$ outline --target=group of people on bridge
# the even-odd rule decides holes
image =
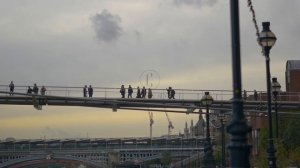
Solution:
[[[146,98],[151,99],[153,96],[152,89],[150,88],[146,89],[144,85],[141,90],[140,87],[137,87],[136,96],[136,98]],[[83,97],[93,97],[93,88],[90,84],[88,88],[86,84],[83,88]],[[175,90],[170,87],[165,90],[167,90],[168,98],[171,99],[175,99]],[[133,98],[133,89],[131,85],[129,85],[127,89],[127,98]],[[121,85],[120,91],[119,91],[121,95],[121,98],[125,98],[126,94],[126,89],[124,85]]]
[[[27,94],[33,94],[37,95],[39,91],[39,89],[36,83],[35,82],[33,87],[32,89],[30,85],[29,87],[28,85]],[[13,81],[11,81],[11,83],[9,85],[9,90],[11,97],[14,93],[15,86]],[[45,95],[47,90],[45,86],[42,86],[41,91],[40,89],[40,94],[43,95]]]
[[[92,85],[88,85],[90,86],[88,88],[86,84],[83,89],[83,97],[87,97],[87,93],[89,97],[92,97],[93,95],[93,89]]]
[[[146,95],[150,100],[153,96],[152,90],[150,87],[147,92],[147,90],[146,89],[144,85],[141,90],[140,87],[137,87],[136,99],[137,98],[146,98]],[[121,97],[121,98],[125,98],[126,90],[124,85],[121,85],[120,91]],[[129,85],[127,91],[128,91],[127,98],[132,98],[133,91],[133,87],[132,89],[131,85]],[[147,94],[148,93],[148,96]]]
[[[153,96],[152,89],[150,88],[146,89],[144,85],[140,90],[140,87],[137,87],[136,92],[136,98],[146,98],[151,99]],[[41,95],[46,95],[46,92],[47,90],[45,86],[42,86],[40,90],[36,83],[35,82],[32,88],[29,86],[28,85],[27,94],[34,94],[36,95],[40,92]],[[83,88],[83,97],[93,97],[93,93],[94,91],[92,85],[88,85],[90,86],[88,88],[86,84]],[[166,87],[168,98],[171,99],[175,99],[175,90],[171,88],[173,87],[168,87],[167,89]],[[133,89],[131,85],[129,85],[127,89],[127,98],[133,98]],[[15,86],[13,81],[11,81],[11,82],[9,85],[9,94],[12,96],[14,93]],[[120,91],[121,97],[121,98],[125,98],[126,93],[126,89],[124,85],[121,85]]]
[[[153,96],[152,89],[150,88],[148,88],[148,92],[145,87],[144,85],[141,90],[140,87],[137,87],[136,99],[137,98],[146,98],[146,95],[150,100]],[[175,99],[175,90],[170,87],[165,90],[167,90],[168,98],[171,99]],[[121,97],[121,98],[125,98],[126,93],[126,89],[124,85],[121,85],[120,91]],[[130,85],[129,85],[127,90],[128,94],[127,93],[127,98],[132,98],[133,90],[132,86]]]

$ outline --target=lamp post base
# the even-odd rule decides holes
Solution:
[[[213,152],[210,138],[207,138],[204,144],[204,153],[205,153],[203,161],[203,166],[201,167],[206,168],[215,168],[216,166],[215,161],[213,156]]]

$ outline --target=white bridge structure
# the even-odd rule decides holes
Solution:
[[[166,89],[153,89],[153,98],[150,99],[146,98],[120,98],[121,96],[118,88],[94,87],[93,97],[83,97],[83,87],[72,87],[50,86],[46,86],[47,90],[46,95],[34,94],[27,94],[27,86],[15,86],[15,90],[13,95],[9,95],[9,89],[7,85],[0,85],[0,104],[23,105],[32,105],[38,109],[41,109],[43,105],[64,106],[80,106],[104,108],[111,108],[114,112],[119,109],[136,110],[144,110],[174,112],[196,114],[200,114],[197,110],[206,108],[201,104],[201,99],[206,92],[209,92],[214,99],[214,101],[210,108],[211,109],[227,111],[229,113],[232,108],[231,102],[232,90],[203,90],[181,89],[175,89],[176,91],[175,99],[168,99],[167,93]],[[244,98],[244,110],[249,112],[258,113],[265,113],[267,104],[266,99],[266,92],[262,91],[258,91],[258,98],[254,100],[253,92],[247,90],[247,94]],[[281,112],[286,111],[300,110],[300,93],[281,93],[277,96],[278,98],[277,104]],[[134,90],[133,97],[135,94],[136,90]],[[181,111],[175,110],[176,109],[181,109]]]
[[[174,168],[179,167],[195,159],[203,156],[203,143],[205,139],[202,137],[191,137],[187,138],[179,137],[167,137],[147,138],[144,137],[140,138],[86,139],[55,139],[23,140],[4,140],[0,141],[0,167],[31,167],[28,165],[39,165],[53,162],[60,163],[68,162],[71,163],[75,162],[84,163],[90,167],[106,167],[116,164],[122,164],[128,161],[136,163],[141,165],[151,160],[162,158],[166,153],[173,159],[182,160],[181,165],[174,165]],[[201,99],[207,91],[215,99],[210,107],[209,115],[217,115],[221,112],[226,115],[231,115],[232,107],[232,103],[231,98],[232,94],[232,90],[205,90],[175,89],[176,92],[175,99],[168,99],[167,93],[166,89],[152,89],[153,95],[152,99],[144,98],[121,98],[119,88],[114,88],[94,87],[93,97],[83,97],[83,87],[72,87],[46,86],[47,90],[46,95],[36,94],[27,94],[27,86],[15,86],[14,93],[10,93],[7,85],[0,85],[0,104],[7,105],[29,105],[34,107],[39,110],[44,106],[73,106],[103,108],[109,108],[113,111],[122,110],[162,111],[167,112],[193,114],[203,114],[202,109],[207,108],[201,104]],[[259,90],[256,99],[252,92],[248,91],[246,96],[244,93],[243,104],[245,115],[260,117],[267,112],[266,92]],[[279,115],[292,117],[299,116],[300,104],[300,93],[289,93],[283,92],[277,96],[277,102]],[[134,89],[134,97],[136,91]]]

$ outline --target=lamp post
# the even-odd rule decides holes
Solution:
[[[275,120],[276,124],[275,122],[276,130],[276,138],[278,138],[278,113],[277,100],[277,96],[281,90],[281,86],[277,80],[278,79],[274,77],[273,79],[272,77],[272,92],[274,97],[275,105]]]
[[[275,155],[276,151],[274,147],[273,141],[272,124],[271,102],[271,85],[270,64],[270,60],[269,56],[270,50],[275,43],[276,42],[276,38],[273,32],[272,33],[269,27],[271,22],[264,22],[262,23],[263,29],[259,36],[258,41],[261,46],[262,46],[264,55],[265,56],[266,66],[266,75],[267,89],[267,93],[268,121],[268,146],[267,150],[268,156],[268,164],[269,168],[276,168],[276,157]]]
[[[214,159],[213,154],[213,153],[210,136],[209,116],[209,108],[212,103],[213,103],[213,99],[211,95],[209,95],[209,92],[205,92],[205,94],[202,98],[201,101],[202,105],[206,107],[206,141],[204,145],[204,154],[205,152],[204,161],[204,168],[210,168],[215,167]]]
[[[247,144],[247,134],[251,131],[251,127],[248,126],[246,122],[244,113],[242,96],[241,92],[242,88],[241,69],[240,48],[240,41],[239,18],[239,0],[230,0],[230,5],[231,27],[231,34],[232,66],[232,84],[233,88],[232,111],[232,118],[226,129],[227,129],[227,132],[231,134],[230,143],[228,147],[230,154],[230,167],[237,168],[250,168],[250,163],[249,159],[250,151],[251,146]]]
[[[225,157],[226,159],[225,155],[226,157],[225,150],[225,137],[224,128],[226,120],[225,119],[225,115],[223,111],[220,111],[220,112],[218,116],[220,120],[221,126],[221,141],[222,145],[221,146],[222,150],[221,155],[221,162],[222,168],[226,168],[226,161]]]

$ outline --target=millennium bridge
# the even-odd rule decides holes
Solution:
[[[232,103],[231,98],[232,94],[232,90],[202,90],[180,89],[176,89],[176,99],[168,99],[166,89],[153,89],[153,98],[149,99],[143,98],[120,98],[119,88],[94,87],[94,92],[93,97],[82,97],[82,87],[72,87],[50,86],[46,86],[47,90],[46,95],[34,94],[26,94],[27,86],[16,86],[15,93],[10,96],[9,89],[6,85],[0,85],[0,104],[21,105],[32,105],[37,109],[41,109],[43,105],[62,106],[78,106],[87,107],[110,108],[115,112],[119,109],[128,110],[144,110],[173,112],[197,114],[201,113],[196,109],[205,109],[201,102],[201,99],[205,92],[209,92],[214,99],[214,101],[210,108],[213,110],[221,110],[230,112],[232,108]],[[267,96],[265,91],[258,91],[258,97],[255,101],[252,91],[247,91],[248,95],[244,99],[244,110],[248,112],[257,113],[266,113],[267,105]],[[300,110],[300,93],[280,93],[278,97],[277,105],[281,112],[279,113],[287,112],[284,114],[289,114],[288,111]]]
[[[115,164],[124,164],[127,162],[132,162],[138,165],[145,164],[151,160],[160,159],[167,153],[176,162],[173,167],[181,167],[195,160],[203,157],[204,147],[204,141],[203,137],[188,137],[164,137],[148,138],[144,137],[138,138],[118,138],[104,139],[100,138],[92,139],[50,139],[20,140],[8,139],[0,141],[0,167],[29,167],[31,165],[55,162],[55,163],[72,162],[83,163],[89,167],[108,167]],[[29,105],[39,110],[44,106],[73,106],[103,108],[108,108],[115,112],[118,110],[133,110],[167,112],[193,114],[202,114],[202,109],[206,108],[201,102],[201,98],[208,91],[214,100],[210,108],[209,115],[217,115],[221,112],[229,117],[232,111],[231,90],[202,90],[176,89],[175,99],[168,99],[166,89],[153,89],[153,98],[121,98],[119,88],[114,88],[94,87],[94,92],[93,97],[83,97],[82,92],[83,87],[72,87],[46,86],[47,90],[45,95],[26,93],[27,86],[16,86],[14,93],[9,93],[9,88],[5,85],[0,85],[0,104],[7,105]],[[258,91],[258,97],[254,99],[253,92],[247,90],[247,94],[243,100],[245,114],[250,116],[261,117],[267,111],[267,96],[265,91]],[[277,103],[279,111],[279,115],[292,117],[299,116],[300,104],[300,93],[287,93],[283,92],[278,95]]]

